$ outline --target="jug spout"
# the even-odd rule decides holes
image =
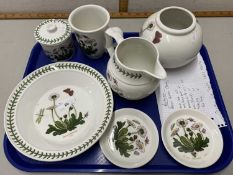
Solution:
[[[155,65],[155,74],[157,78],[161,79],[165,79],[167,76],[167,74],[165,70],[158,60],[157,61]]]
[[[165,70],[162,66],[159,61],[156,61],[154,68],[154,72],[144,71],[144,73],[145,73],[152,78],[161,80],[166,78],[167,76],[167,74]]]

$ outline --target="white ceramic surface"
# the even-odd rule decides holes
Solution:
[[[16,149],[26,156],[41,161],[58,161],[67,159],[76,156],[80,154],[92,146],[100,137],[108,126],[112,115],[113,103],[112,92],[107,82],[104,77],[91,67],[82,64],[61,62],[62,63],[51,64],[34,71],[22,80],[13,91],[7,102],[4,115],[4,124],[6,133],[10,141]]]
[[[76,35],[76,37],[81,48],[86,55],[91,58],[100,58],[103,54],[105,51],[105,42],[104,33],[108,26],[108,24],[110,20],[110,16],[108,11],[103,7],[96,5],[91,5],[93,4],[89,5],[84,5],[77,8],[71,12],[69,16],[68,21],[72,29]]]
[[[112,122],[100,140],[100,146],[106,158],[114,164],[120,167],[127,168],[136,168],[144,165],[150,161],[154,156],[158,148],[159,141],[159,137],[158,132],[156,126],[150,117],[144,113],[138,110],[131,108],[125,108],[115,111],[113,114]]]
[[[131,37],[123,40],[123,33],[120,28],[114,27],[106,30],[106,47],[109,53],[110,57],[107,67],[107,75],[108,81],[113,90],[123,97],[130,100],[136,100],[141,99],[151,94],[158,86],[160,80],[166,78],[166,73],[164,69],[161,65],[159,59],[159,55],[158,50],[154,47],[152,43],[142,38],[136,37]],[[114,38],[118,44],[115,51],[112,42],[112,38]]]
[[[171,6],[172,7],[167,7],[151,15],[144,23],[141,30],[140,35],[142,37],[153,43],[158,48],[160,55],[160,60],[162,65],[166,68],[176,68],[187,64],[195,59],[202,45],[202,30],[195,17],[190,11],[186,9],[181,7]]]
[[[179,110],[171,114],[165,121],[162,126],[161,132],[162,138],[163,143],[168,152],[175,160],[184,165],[193,168],[205,168],[210,166],[218,160],[221,155],[223,148],[223,141],[221,133],[219,129],[215,123],[206,115],[195,110],[187,109]]]

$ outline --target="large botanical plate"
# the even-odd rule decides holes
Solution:
[[[58,161],[70,158],[80,154],[97,142],[109,124],[112,115],[113,105],[113,99],[111,90],[105,78],[98,72],[92,68],[83,64],[68,62],[61,62],[48,65],[36,70],[23,79],[14,89],[7,102],[4,115],[4,125],[7,136],[14,147],[21,153],[30,158],[42,161]]]
[[[207,116],[199,111],[188,109],[182,109],[184,110],[179,110],[171,114],[164,122],[162,126],[162,130],[161,134],[164,145],[170,155],[177,161],[186,166],[193,168],[205,168],[212,165],[218,160],[221,155],[223,148],[223,141],[221,133],[219,129],[215,123]]]
[[[130,108],[124,108],[118,110],[113,113],[113,120],[104,134],[101,138],[99,143],[102,150],[107,159],[117,166],[124,168],[137,168],[142,166],[149,162],[154,156],[157,151],[159,143],[159,137],[158,133],[157,128],[152,119],[144,113],[136,109]]]

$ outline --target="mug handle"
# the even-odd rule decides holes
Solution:
[[[110,27],[112,28],[108,28],[105,32],[106,48],[110,56],[110,57],[114,54],[114,50],[113,39],[115,39],[115,40],[117,44],[117,45],[124,40],[123,35],[123,34],[122,30],[118,27]]]

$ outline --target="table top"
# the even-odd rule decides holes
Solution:
[[[36,42],[33,36],[33,29],[43,20],[0,20],[0,59],[2,62],[0,65],[0,78],[1,82],[0,91],[0,111],[2,115],[0,122],[0,139],[3,140],[4,133],[3,122],[3,114],[6,101],[12,90],[21,79],[23,74],[32,48]],[[233,63],[233,59],[230,59],[233,54],[233,49],[231,49],[233,45],[233,18],[199,18],[198,20],[203,30],[203,38],[205,46],[207,47],[216,76],[225,104],[227,110],[231,121],[233,121],[233,109],[230,105],[233,104],[233,77],[232,79],[233,71],[232,67]],[[110,26],[120,26],[124,32],[138,32],[145,19],[112,19],[110,22]],[[2,145],[0,148],[0,169],[1,175],[12,174],[16,175],[27,174],[31,174],[19,170],[13,167],[7,160],[4,154],[3,147]],[[215,174],[231,174],[233,167],[232,161],[231,164],[223,170]],[[45,173],[36,173],[38,175]],[[52,174],[60,174],[58,173],[49,173]]]

